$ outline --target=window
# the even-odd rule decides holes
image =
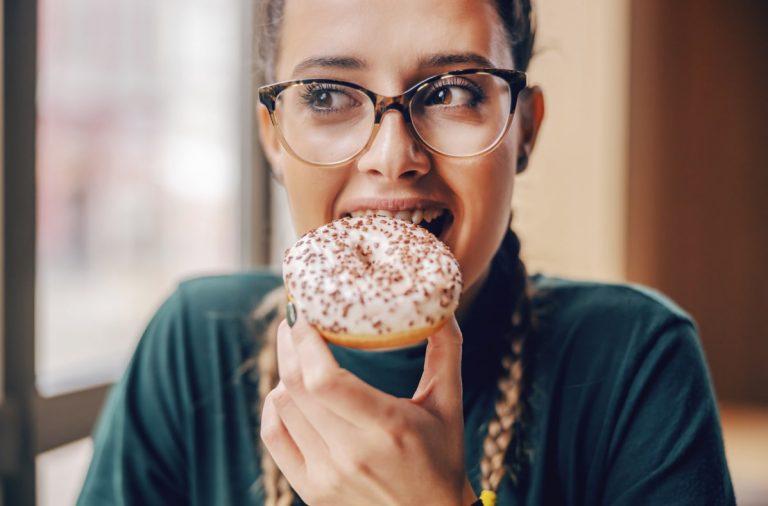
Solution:
[[[249,0],[224,4],[211,0],[112,0],[27,0],[3,4],[3,85],[6,89],[2,193],[0,200],[6,218],[2,238],[2,298],[6,312],[0,333],[0,373],[8,380],[0,384],[0,504],[44,504],[71,499],[80,485],[62,487],[61,469],[81,480],[91,450],[87,437],[111,382],[118,378],[151,314],[182,278],[231,271],[267,262],[269,207],[268,175],[252,142],[251,7]]]
[[[240,92],[241,41],[238,9],[223,9],[215,2],[133,0],[47,0],[38,2],[37,181],[38,201],[36,316],[38,390],[45,395],[114,379],[123,366],[149,316],[182,276],[235,269],[240,264],[239,219],[241,97]]]

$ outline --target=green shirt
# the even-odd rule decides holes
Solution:
[[[506,478],[499,489],[499,504],[570,504],[577,505],[626,504],[690,505],[735,504],[724,452],[716,402],[695,327],[689,315],[661,294],[640,286],[577,281],[536,274],[529,279],[541,294],[534,304],[544,312],[528,374],[530,411],[526,431],[532,454],[527,477],[518,489]],[[257,445],[256,374],[243,372],[242,364],[255,353],[255,325],[249,315],[265,293],[282,282],[279,276],[268,272],[253,272],[183,281],[151,320],[121,381],[113,388],[95,431],[93,458],[78,505],[154,504],[234,505],[263,504]],[[493,407],[500,350],[498,333],[509,319],[496,305],[504,280],[493,272],[461,326],[464,337],[463,367],[466,470],[478,491],[480,448]],[[376,387],[398,396],[411,396],[423,369],[424,346],[385,352],[368,352],[331,347],[340,364]]]

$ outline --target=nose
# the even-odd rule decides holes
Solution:
[[[359,171],[378,177],[383,177],[390,181],[396,181],[400,179],[417,179],[430,171],[430,159],[424,149],[412,135],[403,115],[399,110],[393,108],[383,114],[379,128],[370,146],[358,159],[357,167]]]

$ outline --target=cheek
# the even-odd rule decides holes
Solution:
[[[514,182],[514,151],[502,145],[498,149],[467,167],[458,168],[453,172],[457,174],[452,183],[460,208],[460,219],[452,243],[453,250],[462,267],[466,287],[471,286],[482,274],[488,266],[502,239],[508,226]]]
[[[300,235],[331,221],[334,204],[345,183],[347,171],[343,168],[336,168],[330,169],[313,167],[294,162],[284,165],[284,186],[287,193],[291,215],[295,230]]]
[[[466,197],[462,201],[468,212],[470,218],[484,223],[496,221],[495,216],[506,216],[509,211],[514,180],[513,173],[513,164],[505,157],[499,156],[473,171],[471,184],[464,185]]]

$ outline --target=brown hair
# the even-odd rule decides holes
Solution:
[[[529,452],[522,430],[527,411],[527,385],[524,374],[530,363],[530,342],[538,327],[532,306],[533,288],[529,283],[526,268],[520,257],[520,240],[510,227],[493,261],[505,271],[509,292],[503,301],[510,304],[511,321],[508,331],[503,337],[507,343],[507,353],[501,359],[498,392],[494,414],[489,422],[482,448],[481,468],[481,488],[496,491],[506,473],[515,484],[519,482],[526,471]],[[263,324],[257,337],[260,347],[256,358],[259,380],[258,418],[261,412],[265,396],[278,382],[276,362],[276,337],[278,324],[284,317],[285,293],[283,287],[279,287],[266,296],[254,313],[254,318]],[[535,19],[531,0],[492,0],[496,6],[498,14],[503,23],[515,66],[518,70],[526,70],[532,56],[535,36]],[[257,58],[265,81],[273,82],[275,78],[274,68],[278,56],[281,21],[285,0],[261,0],[256,33]],[[293,493],[288,483],[264,447],[261,444],[262,479],[266,505],[288,506],[293,502]]]
[[[507,43],[510,49],[516,70],[526,71],[532,57],[535,39],[536,27],[535,12],[532,5],[533,0],[491,0],[495,6],[500,19],[504,26]],[[256,62],[256,69],[262,74],[261,78],[267,83],[276,82],[275,66],[279,53],[279,41],[285,0],[261,0],[256,16],[254,39]]]

